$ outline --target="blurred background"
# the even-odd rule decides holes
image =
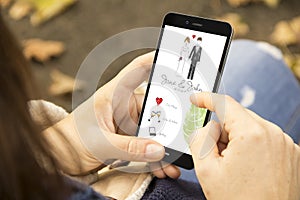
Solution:
[[[24,54],[30,62],[40,89],[41,97],[62,106],[70,111],[74,78],[81,63],[92,49],[102,41],[116,34],[133,28],[153,26],[160,27],[163,18],[166,13],[173,11],[187,14],[219,19],[230,22],[235,30],[234,39],[243,38],[265,41],[275,45],[283,51],[285,60],[299,81],[300,78],[300,0],[294,0],[178,0],[132,0],[128,1],[122,0],[20,0],[16,1],[10,0],[0,0],[2,14],[21,43]],[[99,87],[109,80],[132,59],[138,55],[149,50],[130,52],[119,58],[110,65],[100,82]]]

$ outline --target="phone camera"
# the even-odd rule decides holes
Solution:
[[[189,24],[189,21],[184,22],[187,24]]]

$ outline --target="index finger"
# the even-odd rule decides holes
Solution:
[[[211,111],[216,113],[218,118],[220,121],[224,126],[225,131],[230,132],[235,124],[247,123],[248,121],[249,120],[246,120],[251,118],[244,108],[243,106],[242,106],[230,96],[207,92],[200,92],[202,93],[198,93],[191,95],[191,102],[197,106],[203,108],[205,108]]]
[[[154,51],[147,53],[136,58],[132,61],[123,69],[122,69],[114,79],[115,81],[116,79],[118,83],[119,82],[123,80],[123,83],[122,83],[125,87],[131,91],[132,91],[140,85],[143,81],[147,80],[148,77],[150,73],[153,62],[154,56]]]
[[[117,98],[117,99],[121,99],[121,97],[130,97],[132,92],[141,84],[148,79],[151,69],[153,61],[154,56],[154,52],[150,52],[136,58],[127,65],[110,81],[101,88],[106,88],[109,94],[118,95],[122,96]]]

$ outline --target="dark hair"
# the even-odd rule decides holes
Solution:
[[[202,41],[202,37],[198,37],[197,40],[198,41]]]
[[[2,18],[0,11],[0,81],[0,89],[1,93],[0,98],[0,168],[0,199],[66,199],[70,190],[64,183],[63,179],[58,172],[56,163],[48,149],[48,145],[46,141],[42,136],[41,131],[31,118],[27,104],[28,100],[35,97],[36,88],[34,88],[33,79],[30,69],[15,39],[6,26]],[[44,163],[47,163],[47,169],[45,169]]]

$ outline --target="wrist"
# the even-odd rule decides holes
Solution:
[[[60,168],[64,173],[72,175],[80,174],[84,174],[98,167],[102,164],[97,160],[90,154],[82,143],[80,137],[77,132],[76,126],[73,118],[75,117],[71,114],[53,126],[48,128],[44,132],[45,137],[51,147],[51,151],[54,158],[57,162]]]

